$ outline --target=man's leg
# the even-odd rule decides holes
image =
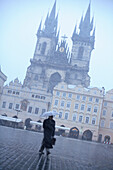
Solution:
[[[46,148],[46,154],[49,155],[50,153],[50,149],[48,148]]]
[[[44,141],[43,139],[41,147],[39,151],[41,153],[43,153],[44,147],[45,149]]]

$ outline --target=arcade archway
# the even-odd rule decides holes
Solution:
[[[58,134],[64,136],[65,134],[65,130],[61,129],[59,129],[58,132]],[[61,127],[66,127],[63,125],[61,125]]]
[[[41,125],[36,125],[35,128],[35,130],[41,131]],[[36,122],[43,123],[41,122],[43,121],[39,120]]]
[[[82,136],[83,141],[84,140],[88,140],[91,141],[92,139],[92,132],[90,130],[86,130],[86,132],[85,130]]]
[[[73,127],[70,129],[69,136],[69,137],[76,138],[77,139],[79,135],[79,131],[77,127]]]
[[[26,129],[31,129],[32,125],[31,126],[30,121],[32,121],[32,119],[28,118],[25,120],[25,123]]]

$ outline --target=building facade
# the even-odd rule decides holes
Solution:
[[[4,84],[7,79],[6,75],[1,71],[1,67],[0,70],[0,99],[3,91],[3,88]]]
[[[109,91],[105,94],[104,89],[104,88],[100,89],[96,87],[94,88],[85,88],[81,85],[77,86],[69,85],[63,82],[57,85],[54,89],[53,93],[53,97],[51,109],[61,114],[55,118],[58,126],[65,126],[69,128],[74,128],[78,129],[79,135],[81,138],[84,134],[91,133],[92,140],[101,142],[106,140],[109,139],[109,141],[113,142],[113,94],[113,90]],[[105,106],[106,102],[108,104]]]
[[[72,37],[72,51],[69,50],[68,45],[66,42],[66,36],[63,36],[61,42],[59,42],[58,18],[58,14],[56,14],[56,0],[51,11],[47,16],[42,30],[42,20],[40,23],[37,33],[37,41],[33,59],[30,60],[31,64],[30,65],[27,69],[26,75],[24,81],[23,86],[26,87],[38,86],[38,82],[39,83],[46,88],[48,92],[52,92],[54,87],[60,82],[63,81],[69,84],[72,84],[81,85],[87,88],[90,84],[90,78],[88,74],[91,55],[92,50],[94,49],[95,35],[95,30],[93,27],[93,17],[91,21],[90,20],[90,3],[89,5],[86,13],[84,17],[81,18],[80,24],[78,29],[75,25],[75,28]],[[78,30],[79,28],[79,33],[77,33],[77,28]],[[93,31],[92,35],[91,31]]]
[[[6,85],[3,87],[3,91],[0,102],[0,115],[6,115],[10,117],[14,117],[16,116],[24,121],[24,125],[27,120],[39,121],[40,119],[40,115],[44,112],[50,109],[50,105],[52,96],[51,93],[47,93],[46,89],[41,87],[42,86],[38,86],[38,88],[33,87],[30,89],[26,87],[23,87],[23,86],[19,81],[17,77],[15,80],[10,82],[9,85]]]

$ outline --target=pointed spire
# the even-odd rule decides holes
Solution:
[[[82,29],[83,21],[83,16],[82,14],[81,20],[79,25],[79,29]]]
[[[40,35],[41,27],[42,23],[42,19],[40,22],[40,23],[37,33],[37,35]]]
[[[45,23],[45,27],[46,26],[48,22],[49,12],[48,13],[46,17]]]
[[[95,29],[94,27],[93,33],[93,37],[95,37]]]
[[[76,24],[72,35],[72,39],[73,39],[76,33],[76,30],[77,26]]]
[[[90,25],[90,32],[93,28],[93,25],[94,17],[93,17],[91,22]]]
[[[56,0],[55,1],[55,2],[51,11],[50,16],[51,19],[55,19],[56,7]]]
[[[90,35],[90,31],[92,30],[93,24],[93,18],[91,24],[90,22],[90,2],[87,10],[87,11],[85,15],[84,19],[83,21],[83,17],[82,15],[81,21],[79,26],[80,30],[80,35],[83,37],[89,37]]]
[[[90,2],[89,5],[84,19],[84,23],[90,24]]]
[[[58,19],[58,13],[55,19],[56,9],[56,0],[55,1],[53,7],[50,13],[50,16],[48,12],[45,22],[45,26],[43,32],[45,35],[50,36],[56,36],[57,31]]]

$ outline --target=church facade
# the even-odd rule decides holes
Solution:
[[[72,50],[70,53],[68,46],[66,42],[66,37],[64,36],[60,43],[59,40],[58,19],[58,13],[56,16],[56,0],[51,11],[49,15],[48,13],[42,30],[42,20],[40,23],[37,33],[37,41],[33,59],[30,60],[31,64],[30,65],[27,69],[26,76],[24,80],[23,86],[26,87],[30,88],[33,86],[38,87],[39,83],[42,87],[46,87],[47,91],[52,93],[54,87],[60,82],[65,82],[68,84],[81,85],[84,87],[88,87],[90,84],[90,78],[88,74],[89,70],[90,59],[92,50],[94,49],[95,35],[95,28],[93,28],[93,17],[90,23],[90,3],[89,5],[86,13],[84,19],[82,16],[79,26],[79,33],[77,33],[77,27],[75,24],[75,28],[73,32],[72,39]],[[91,36],[91,31],[93,32]]]
[[[81,87],[82,90],[82,95],[88,99],[89,99],[89,92],[85,93],[90,85],[90,76],[88,75],[92,50],[94,49],[95,37],[95,29],[93,26],[93,19],[90,18],[90,3],[84,17],[82,16],[80,21],[79,28],[75,25],[72,36],[72,51],[70,52],[68,45],[66,41],[66,36],[63,36],[61,42],[59,42],[58,17],[58,13],[56,16],[56,0],[51,11],[47,16],[43,27],[41,20],[37,33],[37,39],[36,46],[33,58],[30,61],[30,65],[27,69],[26,75],[23,84],[17,78],[8,85],[3,86],[3,85],[7,78],[0,70],[0,116],[16,117],[22,120],[24,126],[29,125],[31,120],[39,122],[44,120],[40,117],[43,112],[53,109],[65,115],[69,114],[70,116],[68,120],[65,116],[56,119],[56,121],[59,126],[63,124],[68,127],[71,128],[75,126],[75,120],[78,124],[78,128],[81,134],[89,128],[92,133],[92,130],[96,132],[93,136],[93,140],[98,140],[99,134],[101,139],[103,139],[99,141],[104,141],[104,136],[109,136],[105,138],[113,141],[113,136],[111,135],[113,130],[113,89],[105,96],[99,92],[101,94],[97,95],[91,93],[90,97],[96,98],[95,97],[99,98],[100,103],[96,103],[95,107],[99,106],[99,111],[97,115],[92,112],[90,112],[91,108],[87,106],[92,104],[82,100],[81,96],[81,102],[77,103],[78,105],[85,104],[84,108],[85,107],[89,109],[87,113],[81,110],[77,111],[71,108],[71,102],[73,102],[73,107],[75,103],[75,98],[69,100],[68,107],[70,104],[70,108],[65,107],[61,107],[60,103],[62,103],[62,96],[56,96],[56,92],[62,93],[66,90],[67,96],[71,93],[75,96],[80,92],[76,90],[76,94],[67,88],[69,85],[73,85],[77,88]],[[65,90],[56,87],[60,87],[60,83],[64,83],[65,87]],[[54,105],[56,98],[58,98],[59,106]],[[108,103],[108,107],[103,105],[104,100],[106,100],[105,103]],[[84,120],[80,122],[79,119],[79,114],[81,114],[80,121],[82,117]],[[68,98],[64,98],[65,102],[67,102]],[[86,117],[88,122],[90,119],[90,125],[86,121]],[[106,113],[107,113],[110,112],[108,118]],[[92,109],[94,106],[95,102],[93,102]],[[91,122],[96,122],[95,124]],[[98,92],[98,88],[96,91]],[[98,121],[96,121],[98,117]]]

